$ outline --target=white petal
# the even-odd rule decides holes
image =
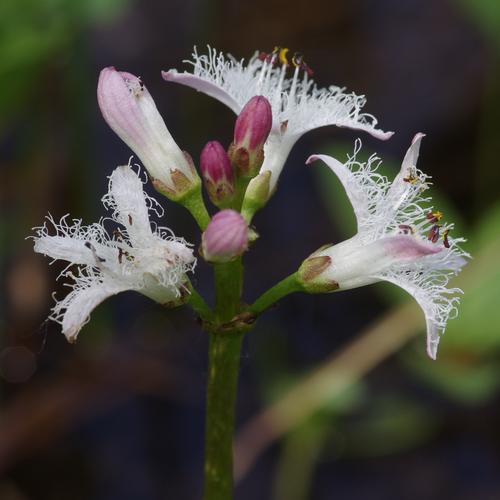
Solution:
[[[438,253],[442,250],[436,245],[421,241],[409,235],[396,235],[383,238],[370,243],[366,244],[357,236],[318,252],[315,256],[328,256],[331,260],[331,264],[322,274],[319,278],[334,281],[339,285],[339,289],[343,290],[360,287],[377,281],[379,275],[395,266],[407,265],[413,262],[418,262],[421,258]]]
[[[402,275],[382,275],[378,278],[392,283],[402,288],[414,297],[424,313],[426,322],[427,332],[427,352],[430,358],[435,360],[437,356],[437,352],[440,336],[444,332],[448,319],[456,315],[456,307],[459,300],[456,294],[462,291],[458,289],[448,289],[438,283],[426,282],[418,282],[412,279],[407,279]]]
[[[412,194],[416,194],[420,186],[414,183],[421,175],[416,166],[419,155],[421,141],[426,135],[418,132],[414,137],[410,146],[406,153],[402,163],[400,171],[394,180],[387,194],[387,208],[395,212],[403,205],[408,197]],[[409,181],[413,179],[412,183]]]
[[[109,179],[109,192],[103,199],[104,204],[114,209],[114,215],[117,221],[126,227],[132,246],[137,246],[146,245],[148,240],[152,238],[152,233],[149,218],[147,200],[152,200],[143,192],[143,183],[135,171],[129,166],[120,166],[114,170]]]
[[[64,260],[74,264],[81,264],[93,266],[100,262],[116,259],[118,252],[116,248],[107,245],[108,239],[108,235],[101,224],[92,224],[88,226],[82,225],[82,221],[78,219],[72,221],[72,225],[69,224],[65,215],[57,224],[51,216],[47,216],[48,221],[41,227],[35,229],[37,234],[34,238],[34,251],[45,255],[57,260]],[[49,232],[55,232],[55,235],[50,235]]]
[[[427,353],[431,359],[435,360],[437,356],[437,350],[440,338],[440,327],[434,319],[435,315],[435,307],[423,289],[410,282],[406,282],[402,280],[384,278],[384,280],[388,281],[402,288],[411,295],[412,295],[421,308],[425,316],[427,332]]]
[[[65,236],[44,236],[35,239],[34,251],[42,254],[57,260],[63,260],[77,264],[93,265],[95,261],[93,256],[89,249],[85,244],[85,241]]]
[[[422,133],[417,133],[414,137],[410,146],[406,153],[402,163],[400,175],[404,177],[404,176],[408,175],[410,169],[415,168],[418,160],[421,141],[426,135]]]
[[[177,83],[187,86],[214,98],[231,109],[235,114],[239,114],[243,106],[235,100],[223,87],[205,79],[186,72],[181,73],[174,69],[167,71],[162,71],[162,76],[165,81]]]
[[[130,289],[128,285],[116,282],[109,279],[102,282],[97,281],[82,288],[76,287],[73,291],[54,307],[54,314],[53,319],[61,322],[62,326],[62,331],[70,342],[74,342],[81,328],[89,321],[91,312],[96,307],[107,298],[123,291]]]
[[[366,196],[358,179],[348,167],[334,158],[327,155],[312,155],[307,159],[306,164],[310,164],[317,160],[321,160],[336,174],[343,186],[355,213],[359,230],[363,220],[370,217],[369,204],[369,200]]]

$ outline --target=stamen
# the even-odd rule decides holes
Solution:
[[[435,243],[438,241],[440,234],[440,230],[441,226],[436,224],[430,229],[428,234],[427,239],[433,243]]]
[[[84,243],[87,248],[91,250],[92,253],[94,258],[98,264],[102,263],[106,261],[107,260],[103,258],[98,256],[96,252],[96,250],[93,244],[87,241],[87,242]]]
[[[289,66],[289,63],[287,58],[287,54],[289,51],[289,49],[287,48],[281,48],[279,51],[279,59],[282,65],[287,66]]]
[[[122,241],[125,239],[123,233],[118,229],[114,229],[113,232],[113,237],[118,241]]]
[[[301,69],[310,77],[314,76],[314,72],[305,62],[302,54],[298,52],[295,52],[292,58],[292,64],[297,68]]]
[[[292,58],[292,64],[296,67],[300,68],[303,62],[303,56],[301,53],[297,52],[295,52]]]
[[[430,211],[430,212],[426,214],[426,218],[431,222],[434,223],[438,222],[442,219],[443,215],[443,213],[439,211],[434,212]]]
[[[409,225],[400,225],[398,226],[401,233],[406,235],[410,234],[413,235],[414,233],[414,229]]]
[[[133,259],[128,252],[119,247],[118,250],[119,250],[118,257],[118,261],[120,265],[122,264],[122,260],[124,255],[128,261],[134,260]]]
[[[443,231],[442,239],[443,237],[443,243],[445,248],[450,248],[450,244],[448,239],[448,235],[451,229],[447,228]]]
[[[130,214],[128,214],[128,219],[129,225],[132,225],[133,223],[132,215]]]
[[[403,178],[403,181],[408,183],[412,185],[416,185],[419,181],[419,177],[418,177],[416,172],[416,168],[413,166],[408,169],[408,174],[407,176]]]

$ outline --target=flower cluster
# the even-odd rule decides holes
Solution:
[[[99,106],[107,123],[141,160],[156,190],[189,210],[203,230],[200,253],[205,260],[219,266],[240,258],[257,235],[249,226],[255,212],[264,207],[276,188],[278,179],[290,151],[301,135],[318,127],[333,125],[366,132],[384,141],[393,135],[377,128],[377,119],[362,111],[366,99],[339,87],[318,88],[312,78],[312,71],[299,53],[290,57],[287,49],[277,48],[270,53],[257,53],[247,62],[224,55],[209,47],[207,54],[201,55],[194,49],[190,72],[172,69],[161,73],[165,81],[186,85],[213,97],[233,110],[237,116],[232,141],[226,149],[219,141],[210,140],[200,154],[200,179],[191,156],[180,149],[168,130],[150,94],[139,77],[108,67],[101,72],[97,90]],[[347,241],[323,247],[307,258],[293,276],[293,291],[324,293],[358,287],[383,280],[396,284],[414,296],[426,315],[428,356],[435,359],[439,340],[448,319],[456,314],[459,289],[447,287],[449,279],[461,269],[469,256],[458,247],[463,240],[449,235],[452,226],[441,223],[442,214],[434,210],[425,194],[429,178],[416,167],[422,135],[417,133],[404,158],[400,172],[392,183],[378,172],[379,159],[374,155],[365,163],[356,160],[361,142],[357,141],[354,153],[345,164],[325,155],[312,155],[306,163],[322,160],[339,179],[345,189],[357,218],[357,234]],[[186,274],[193,270],[196,262],[189,245],[165,228],[152,226],[148,218],[152,211],[159,214],[159,205],[145,193],[139,175],[128,165],[117,168],[110,176],[109,192],[103,199],[104,206],[112,212],[112,222],[120,227],[109,233],[101,222],[84,227],[79,219],[68,223],[65,216],[58,224],[49,216],[49,223],[36,230],[35,251],[71,263],[62,275],[73,279],[71,294],[54,306],[51,318],[61,323],[65,335],[73,341],[95,307],[107,297],[126,290],[135,290],[162,304],[177,305],[189,299],[192,288]],[[210,219],[201,194],[201,179],[212,203],[221,210]]]

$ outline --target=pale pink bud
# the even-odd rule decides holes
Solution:
[[[234,139],[229,152],[232,162],[242,175],[249,177],[255,176],[258,172],[264,159],[263,150],[264,145],[269,135],[272,125],[272,110],[269,101],[263,96],[254,96],[249,100],[240,113],[236,121],[234,132]]]
[[[213,203],[218,206],[222,205],[232,199],[234,192],[234,175],[230,160],[223,146],[218,141],[211,141],[206,144],[201,153],[200,158],[200,168],[203,180],[208,193]]]
[[[98,82],[97,93],[98,103],[104,118],[113,131],[132,149],[142,162],[159,189],[174,195],[187,190],[197,177],[195,170],[190,159],[178,146],[169,132],[150,94],[144,85],[141,79],[129,73],[117,71],[114,67],[107,67],[101,71]]]
[[[230,261],[242,254],[248,248],[248,227],[246,222],[240,213],[230,209],[226,209],[217,213],[211,220],[202,236],[202,251],[204,259],[210,262],[221,263]]]

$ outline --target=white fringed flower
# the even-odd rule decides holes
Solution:
[[[430,198],[423,197],[422,193],[428,186],[428,177],[416,168],[422,134],[417,134],[406,154],[399,173],[392,183],[378,172],[379,159],[373,155],[366,163],[357,162],[355,157],[360,148],[359,141],[354,154],[345,165],[329,156],[313,155],[308,159],[307,164],[319,159],[326,163],[339,178],[352,204],[357,220],[357,234],[347,241],[321,249],[306,260],[302,267],[302,275],[310,279],[308,284],[330,284],[331,289],[350,289],[383,280],[396,284],[413,295],[425,314],[427,326],[427,350],[430,357],[435,360],[440,336],[444,331],[448,319],[456,315],[460,289],[447,287],[450,278],[458,273],[469,255],[462,251],[458,245],[464,239],[448,237],[448,233],[453,226],[439,224],[442,214],[434,211],[429,204]],[[318,272],[303,274],[315,267]]]
[[[245,64],[244,60],[239,61],[230,55],[226,56],[209,47],[207,55],[199,55],[195,47],[192,61],[185,61],[193,66],[193,71],[180,73],[174,69],[162,72],[164,80],[186,85],[217,99],[238,114],[249,100],[256,95],[264,95],[271,103],[273,115],[273,128],[264,149],[265,159],[260,172],[271,171],[270,191],[272,192],[288,155],[295,142],[305,133],[316,128],[331,125],[365,131],[377,138],[385,140],[392,136],[393,132],[384,132],[376,128],[377,120],[371,115],[360,112],[366,101],[364,97],[351,93],[345,93],[345,89],[333,85],[325,89],[319,89],[309,76],[310,70],[299,56],[294,56],[291,62],[293,78],[286,78],[287,71],[290,66],[286,56],[287,48],[268,55],[256,54]]]
[[[56,302],[50,318],[62,325],[62,330],[69,341],[74,341],[95,307],[108,297],[127,290],[135,290],[164,305],[175,303],[188,293],[186,272],[194,270],[195,262],[192,251],[183,239],[176,238],[168,228],[151,226],[149,215],[150,210],[160,216],[164,213],[158,203],[143,191],[143,184],[138,174],[129,165],[116,168],[109,178],[109,190],[102,200],[105,208],[112,210],[111,220],[122,226],[109,234],[103,225],[104,219],[88,226],[83,225],[81,219],[73,219],[69,224],[65,215],[58,223],[50,216],[43,226],[35,228],[34,245],[35,251],[46,255],[55,260],[64,260],[70,263],[61,276],[72,278],[71,291],[63,300]],[[79,265],[76,274],[70,268],[73,264]]]

